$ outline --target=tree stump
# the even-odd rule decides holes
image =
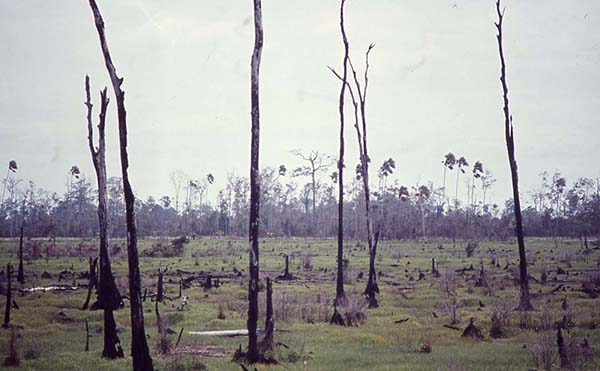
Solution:
[[[465,337],[477,340],[483,340],[483,336],[479,328],[477,328],[474,324],[474,318],[470,318],[470,322],[468,326],[466,327],[461,336],[461,337]]]

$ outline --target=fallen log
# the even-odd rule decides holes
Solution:
[[[238,330],[229,330],[207,331],[188,331],[188,335],[201,336],[217,336],[231,337],[244,336],[248,336],[248,329],[240,329]],[[257,329],[257,335],[261,335],[264,331],[261,329]]]
[[[65,286],[61,285],[59,286],[44,286],[28,288],[23,288],[19,290],[21,293],[36,292],[43,291],[41,292],[54,291],[72,291],[82,288],[78,286]]]
[[[239,329],[237,330],[227,330],[205,331],[188,331],[187,333],[188,335],[201,336],[217,337],[221,336],[225,337],[229,337],[248,336],[248,329]],[[262,329],[256,329],[257,336],[262,335],[265,331]],[[281,329],[275,329],[272,331],[279,332],[289,332],[289,330]]]

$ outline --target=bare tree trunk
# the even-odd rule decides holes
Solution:
[[[6,272],[7,279],[6,304],[5,308],[4,321],[2,326],[3,328],[7,328],[9,327],[10,319],[10,315],[12,300],[12,286],[11,281],[12,267],[9,262],[7,265]]]
[[[369,272],[367,284],[364,293],[367,297],[369,302],[369,307],[374,308],[379,306],[375,295],[379,292],[375,267],[375,261],[377,245],[379,233],[373,234],[373,228],[372,217],[370,211],[370,193],[368,164],[369,160],[367,142],[366,103],[368,83],[369,55],[375,44],[370,44],[365,56],[364,89],[361,88],[356,72],[349,58],[349,62],[358,94],[360,108],[362,128],[362,134],[357,122],[355,126],[359,143],[360,160],[362,171],[361,177],[363,181],[363,190],[365,201],[365,211],[367,231],[367,240],[369,248]]]
[[[263,42],[263,34],[261,0],[253,0],[254,8],[254,23],[255,39],[251,62],[251,153],[250,176],[250,206],[249,229],[249,284],[248,295],[249,303],[247,325],[249,338],[247,356],[247,360],[252,363],[259,362],[260,356],[257,341],[258,301],[259,269],[259,217],[260,195],[259,156],[260,120],[259,97],[259,76]]]
[[[343,180],[344,158],[345,149],[344,132],[345,123],[344,110],[345,93],[347,82],[347,69],[349,49],[349,45],[344,26],[344,8],[345,0],[341,0],[340,11],[340,27],[344,49],[342,80],[342,85],[340,89],[339,105],[340,125],[339,146],[338,173],[338,185],[339,189],[338,198],[338,222],[337,241],[338,245],[337,260],[336,302],[341,305],[345,303],[346,297],[344,289],[343,270],[343,240],[344,236],[343,229],[343,209],[344,187]]]
[[[116,324],[113,313],[120,306],[121,296],[116,286],[112,272],[108,249],[108,214],[107,183],[105,153],[105,118],[109,101],[106,87],[101,92],[101,104],[98,127],[98,148],[94,148],[92,120],[92,107],[89,83],[89,76],[86,76],[85,82],[87,114],[88,142],[93,164],[96,172],[98,185],[98,212],[100,243],[99,253],[100,267],[100,275],[98,285],[98,307],[103,309],[104,325],[104,332],[103,357],[112,359],[125,357],[116,331]]]
[[[163,300],[163,276],[164,272],[159,266],[158,270],[157,287],[156,302],[162,302]]]
[[[505,118],[505,136],[512,181],[513,194],[516,225],[516,231],[519,249],[520,291],[520,303],[517,310],[526,311],[534,310],[530,300],[528,278],[526,257],[522,221],[521,209],[518,185],[518,177],[517,164],[514,152],[514,137],[512,119],[509,108],[508,89],[506,79],[506,68],[502,40],[502,24],[505,10],[501,10],[500,0],[497,0],[496,6],[498,18],[496,25],[498,32],[497,38],[501,67],[501,75],[500,79],[502,84],[504,105],[503,109]]]
[[[133,359],[133,370],[154,370],[147,343],[144,325],[143,310],[141,295],[141,281],[137,243],[137,231],[134,207],[135,198],[129,181],[128,170],[129,164],[127,150],[127,135],[126,112],[124,103],[125,94],[121,87],[123,79],[118,77],[110,55],[105,36],[103,20],[95,0],[88,0],[93,13],[97,30],[106,67],[112,83],[117,105],[120,149],[122,177],[126,210],[127,237],[128,253],[129,288],[132,340],[131,352]]]
[[[365,212],[367,231],[367,238],[369,249],[369,274],[367,284],[364,293],[367,297],[369,302],[369,307],[373,308],[378,306],[376,295],[379,291],[376,274],[375,265],[375,261],[376,251],[379,233],[376,233],[374,239],[373,230],[372,217],[370,213],[370,192],[368,170],[368,164],[369,160],[367,148],[366,131],[366,98],[368,83],[368,69],[369,67],[368,56],[375,44],[371,44],[366,53],[366,66],[364,76],[364,90],[362,89],[355,70],[349,57],[347,59],[349,65],[350,65],[358,96],[358,102],[350,84],[346,82],[354,108],[354,114],[355,122],[354,126],[356,130],[360,157],[361,173],[361,178],[363,182],[363,190],[365,201]],[[362,134],[358,119],[358,111],[359,103],[362,122]],[[329,69],[342,81],[346,81],[343,77],[338,74],[333,68]]]
[[[97,257],[92,260],[92,257],[89,257],[89,267],[88,271],[89,277],[88,289],[86,299],[82,307],[82,311],[88,309],[93,289],[95,288],[98,289],[97,275],[96,270],[98,259]]]
[[[19,263],[17,281],[22,284],[24,283],[24,277],[23,256],[23,242],[24,228],[22,225],[20,229],[19,251]]]
[[[274,320],[273,315],[272,292],[273,294],[272,282],[270,278],[266,278],[266,311],[265,326],[264,335],[260,345],[260,353],[263,355],[273,350],[273,346]]]

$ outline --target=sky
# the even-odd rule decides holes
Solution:
[[[477,159],[498,178],[489,194],[498,203],[511,196],[510,176],[505,145],[493,0],[347,0],[346,24],[353,61],[361,72],[364,66],[364,52],[370,43],[377,44],[371,53],[367,109],[369,147],[374,179],[377,166],[391,156],[398,164],[388,182],[442,184],[442,156],[450,151],[473,164]],[[248,0],[193,1],[127,0],[113,1],[97,0],[105,21],[110,50],[119,75],[124,77],[128,122],[131,183],[138,197],[174,195],[168,174],[178,169],[198,179],[211,172],[216,180],[212,190],[222,187],[227,174],[248,175],[250,130],[249,66],[253,43],[252,2]],[[17,159],[20,177],[52,191],[63,193],[71,165],[77,165],[94,183],[95,177],[88,147],[84,100],[84,75],[90,75],[96,117],[99,104],[98,90],[108,85],[111,99],[107,121],[107,175],[120,176],[115,103],[87,0],[0,0],[0,163]],[[596,0],[506,0],[504,38],[511,109],[513,113],[520,184],[525,193],[540,186],[540,172],[560,170],[571,185],[577,177],[599,177],[600,118],[600,2]],[[303,164],[290,150],[315,150],[335,156],[338,150],[338,99],[340,84],[326,67],[341,68],[343,52],[339,30],[339,0],[263,0],[264,48],[261,69],[261,167],[285,164],[290,169]],[[355,133],[350,126],[346,133],[348,170],[358,162]],[[446,185],[451,193],[454,189],[455,173],[450,174]],[[460,191],[464,200],[467,190],[461,180]]]

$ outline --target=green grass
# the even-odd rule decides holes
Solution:
[[[518,292],[504,267],[508,261],[514,268],[518,263],[517,247],[514,243],[481,242],[473,257],[467,258],[463,243],[440,242],[422,244],[412,241],[381,241],[376,269],[384,274],[380,278],[379,308],[367,310],[368,320],[360,327],[342,328],[322,322],[331,314],[331,300],[334,296],[336,244],[333,240],[261,239],[260,254],[261,274],[274,278],[283,271],[284,255],[290,255],[290,270],[299,280],[274,283],[275,314],[280,314],[283,295],[288,298],[287,320],[276,319],[276,327],[287,331],[276,333],[276,340],[289,346],[290,350],[279,349],[276,353],[282,363],[274,366],[258,366],[259,370],[521,370],[534,368],[528,350],[522,346],[540,333],[553,336],[554,330],[536,332],[517,328],[519,313],[512,312],[506,338],[495,340],[488,336],[493,299],[458,275],[461,322],[457,326],[464,328],[471,316],[487,338],[482,342],[460,339],[460,332],[442,326],[450,322],[441,307],[442,297],[439,283],[430,276],[431,257],[435,257],[439,270],[464,268],[472,264],[477,269],[482,261],[493,283],[494,295],[515,305]],[[154,293],[157,266],[173,266],[165,275],[166,295],[176,297],[178,293],[177,269],[194,272],[231,273],[234,267],[244,272],[241,277],[222,281],[223,286],[206,292],[196,284],[183,292],[189,296],[189,305],[182,311],[177,311],[178,299],[160,304],[160,312],[173,330],[186,329],[180,345],[189,346],[216,345],[225,348],[225,358],[206,358],[188,355],[157,355],[154,304],[145,302],[145,322],[152,354],[157,369],[191,369],[198,360],[213,370],[240,370],[239,366],[230,361],[238,345],[246,346],[246,338],[210,338],[187,335],[187,331],[223,330],[246,328],[247,244],[246,239],[204,238],[190,241],[182,258],[140,258],[144,287]],[[126,370],[131,368],[130,358],[112,361],[102,360],[102,312],[79,310],[85,299],[86,289],[70,292],[33,293],[14,297],[21,309],[12,311],[11,323],[21,326],[18,348],[21,356],[21,368],[33,370],[66,370],[81,369]],[[531,289],[537,309],[549,299],[553,320],[563,317],[559,302],[566,296],[570,302],[576,327],[570,332],[580,337],[588,337],[593,345],[600,344],[600,331],[587,329],[590,322],[600,325],[600,301],[577,291],[590,270],[597,269],[600,250],[584,255],[577,240],[529,239],[527,243],[531,277],[539,278],[541,266],[547,265],[549,282],[544,285],[531,281]],[[45,259],[47,240],[26,240],[26,254],[35,246],[42,254],[42,258],[25,261],[26,287],[57,284],[57,274],[66,269],[82,272],[87,270],[87,257],[97,249],[97,240],[59,239],[50,259]],[[349,240],[345,250],[354,276],[361,272],[367,273],[367,251]],[[122,294],[127,294],[127,269],[126,252],[124,246],[121,253],[112,257],[113,267]],[[16,272],[18,240],[0,239],[0,263],[3,268],[11,260]],[[125,354],[129,353],[129,312],[127,306],[115,313]],[[553,295],[543,295],[558,285],[553,279],[558,265],[567,269],[570,275],[558,277],[566,282],[566,291]],[[366,283],[364,278],[346,285],[347,292],[358,298]],[[9,331],[0,329],[0,356],[7,354]],[[166,246],[169,239],[145,239],[140,241],[140,250],[144,250],[159,242]],[[84,352],[86,318],[91,329],[90,352]],[[312,255],[312,270],[302,269],[302,254]],[[226,320],[217,319],[218,301],[224,304]],[[491,268],[490,261],[496,250],[501,268]],[[426,341],[432,345],[432,353],[420,353],[419,349]],[[56,317],[61,311],[73,321],[62,324]],[[561,261],[567,253],[572,256],[572,267]],[[417,281],[419,268],[426,273],[426,280]],[[533,324],[538,323],[541,312],[532,313]],[[86,284],[85,280],[71,280],[63,284]],[[43,271],[52,274],[52,279],[41,279]],[[394,324],[395,319],[409,318],[407,322]],[[113,240],[111,244],[125,245],[123,240]],[[313,304],[305,304],[309,295]]]

